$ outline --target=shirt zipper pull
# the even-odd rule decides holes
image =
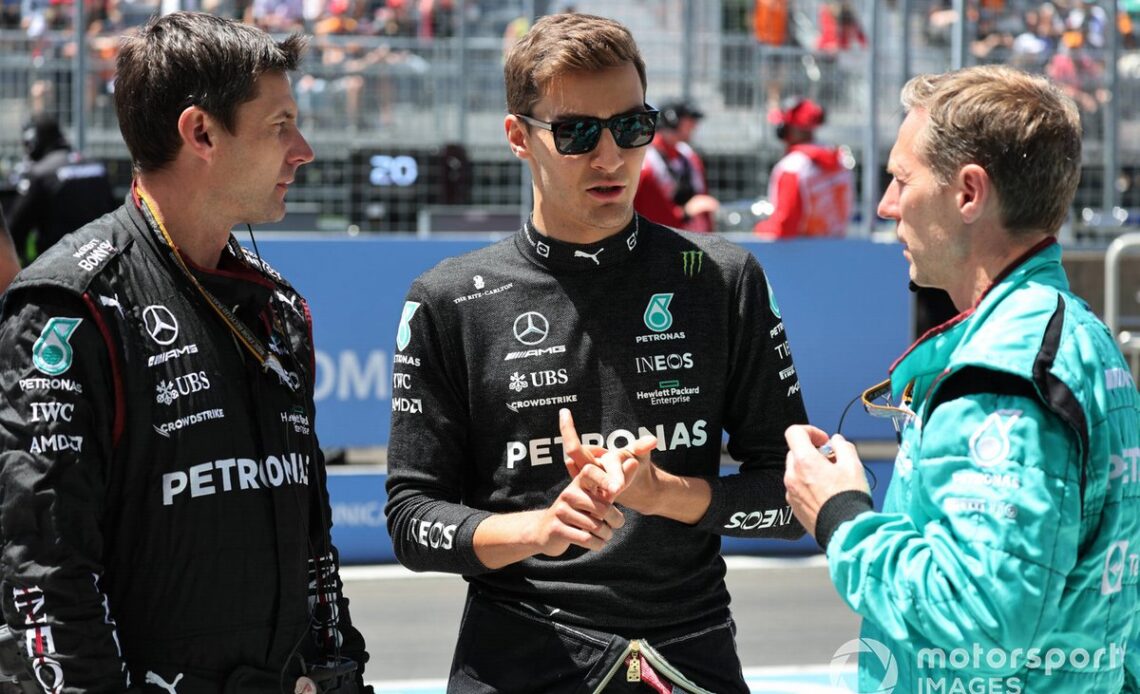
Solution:
[[[631,653],[629,657],[626,678],[626,682],[639,682],[641,679],[641,665],[640,644],[638,640],[633,640],[631,643]]]

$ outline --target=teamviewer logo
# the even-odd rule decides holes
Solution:
[[[833,686],[842,687],[851,692],[869,692],[875,694],[891,694],[897,685],[898,675],[896,660],[887,646],[874,639],[859,638],[851,640],[843,644],[834,654],[830,664],[830,681]],[[871,665],[870,669],[865,667],[864,671],[870,670],[870,676],[861,689],[857,667],[861,654],[868,654],[864,657]],[[877,669],[873,666],[876,661],[880,665]]]

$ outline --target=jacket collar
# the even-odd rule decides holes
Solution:
[[[577,244],[560,241],[540,233],[529,218],[516,236],[516,244],[522,253],[536,263],[549,269],[577,272],[587,272],[619,263],[632,256],[638,246],[644,239],[643,231],[649,223],[640,221],[640,216],[635,214],[629,225],[619,232],[598,242],[587,244]]]
[[[932,365],[942,368],[946,359],[939,356],[954,350],[971,331],[970,326],[981,321],[1012,292],[1026,284],[1029,280],[1064,291],[1070,288],[1061,263],[1062,248],[1055,238],[1051,237],[1033,247],[999,274],[974,305],[942,324],[930,329],[915,341],[892,365],[890,371],[893,397],[899,398],[907,384],[916,378],[925,375]]]

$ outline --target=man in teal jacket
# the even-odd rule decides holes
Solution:
[[[897,417],[902,439],[883,510],[874,512],[854,446],[807,425],[789,427],[786,478],[789,501],[802,524],[825,549],[833,581],[844,600],[864,618],[862,638],[839,649],[859,656],[860,690],[908,692],[1132,692],[1140,690],[1140,617],[1136,615],[1140,558],[1140,396],[1126,362],[1104,324],[1070,291],[1055,236],[1075,195],[1081,157],[1079,115],[1073,103],[1043,78],[992,65],[913,79],[903,89],[906,115],[887,167],[893,178],[879,206],[879,216],[895,220],[914,284],[947,290],[961,314],[924,335],[892,366],[888,392],[902,406],[871,408]],[[816,449],[828,442],[836,454],[832,464]]]

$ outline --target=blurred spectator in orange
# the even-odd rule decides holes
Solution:
[[[788,145],[785,154],[774,167],[769,178],[768,197],[773,209],[771,215],[757,224],[754,230],[757,235],[768,240],[786,239],[800,236],[837,237],[845,235],[853,200],[853,178],[849,154],[840,148],[819,144],[814,141],[814,132],[825,120],[825,110],[813,100],[801,98],[790,98],[782,110],[775,110],[769,114],[769,120],[776,124],[776,135]]]
[[[636,211],[651,221],[671,227],[692,231],[708,232],[714,230],[714,215],[720,203],[709,194],[703,161],[689,143],[695,129],[704,115],[695,104],[684,100],[671,100],[661,103],[657,132],[643,160],[638,188],[634,201]]]
[[[773,108],[779,103],[782,84],[790,65],[796,57],[786,50],[794,45],[794,39],[791,29],[791,0],[755,0],[753,10],[753,34],[761,49],[761,71],[768,105]]]

